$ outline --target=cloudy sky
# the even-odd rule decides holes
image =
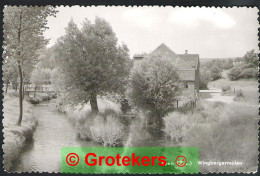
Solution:
[[[65,33],[65,28],[72,17],[76,24],[81,27],[82,21],[86,18],[92,21],[98,16],[106,19],[111,25],[118,38],[119,43],[123,42],[127,44],[131,56],[136,53],[149,52],[153,50],[162,43],[166,44],[175,52],[179,54],[183,53],[187,49],[189,53],[199,53],[201,58],[218,58],[243,56],[245,52],[254,49],[258,52],[258,39],[257,34],[259,25],[257,19],[258,8],[197,8],[165,7],[106,7],[102,6],[96,7],[83,7],[76,6],[72,7],[58,7],[59,12],[56,18],[52,17],[48,18],[48,24],[49,28],[45,33],[46,38],[50,39],[49,47],[55,44],[56,40]]]

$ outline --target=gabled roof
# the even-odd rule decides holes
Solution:
[[[199,62],[199,54],[179,54],[179,56],[185,60],[185,61],[189,63],[193,66],[197,67],[197,66]]]
[[[182,58],[175,53],[168,47],[163,43],[158,47],[153,51],[153,52],[148,55],[149,56],[155,57],[158,56],[162,56],[170,59],[173,60],[175,66],[180,69],[187,69],[192,68],[192,65],[191,65]]]

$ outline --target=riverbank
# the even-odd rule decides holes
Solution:
[[[198,104],[195,111],[185,114],[171,114],[173,123],[168,128],[168,134],[179,137],[178,134],[183,136],[183,140],[182,147],[198,147],[200,154],[200,161],[225,162],[242,162],[242,165],[211,165],[213,166],[203,165],[200,166],[200,172],[205,173],[211,172],[212,173],[235,172],[233,171],[247,173],[257,170],[258,157],[257,159],[258,151],[258,106],[244,103],[231,103],[231,104],[219,102],[211,102],[203,100]],[[182,135],[186,133],[186,135]]]
[[[27,143],[25,147],[22,151],[18,160],[14,162],[11,171],[14,172],[49,172],[49,173],[53,172],[57,173],[61,172],[61,151],[63,147],[102,147],[102,145],[89,141],[80,140],[76,134],[75,129],[66,116],[66,114],[57,111],[55,107],[55,100],[49,100],[51,101],[46,101],[34,106],[33,109],[33,113],[38,123],[37,127],[33,134],[33,138]]]
[[[33,96],[29,96],[27,97],[29,102],[32,104],[38,104],[44,101],[49,101],[49,100],[57,98],[56,94],[41,93],[37,93],[35,97]]]
[[[92,141],[101,144],[105,146],[110,146],[114,147],[119,146],[123,146],[123,144],[127,139],[128,136],[127,131],[127,127],[128,120],[123,117],[119,104],[113,102],[105,99],[98,99],[99,110],[99,114],[93,114],[89,103],[83,105],[73,106],[63,106],[65,107],[58,106],[58,109],[62,112],[66,113],[66,115],[70,121],[74,125],[76,132],[80,139],[88,141]]]
[[[23,118],[21,126],[17,126],[16,124],[18,120],[19,114],[19,109],[18,92],[9,92],[8,94],[4,94],[3,105],[3,109],[4,115],[3,122],[4,130],[3,128],[4,136],[4,143],[2,147],[3,147],[4,157],[4,168],[8,171],[12,166],[13,162],[17,160],[19,158],[20,154],[26,143],[26,142],[32,138],[34,130],[35,130],[37,123],[37,122],[33,116],[32,110],[32,106],[29,102],[25,101],[23,102],[24,110]]]

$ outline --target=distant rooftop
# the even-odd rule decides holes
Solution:
[[[185,50],[185,54],[177,54],[168,47],[168,46],[163,43],[160,45],[153,51],[149,54],[135,54],[134,57],[135,60],[140,60],[147,56],[151,56],[154,57],[159,56],[163,56],[173,60],[175,66],[181,69],[190,69],[196,67],[198,67],[197,66],[199,62],[199,54],[188,54],[188,52],[189,51]]]

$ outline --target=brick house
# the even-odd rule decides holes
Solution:
[[[175,53],[168,47],[163,43],[153,51],[150,54],[134,55],[134,58],[135,62],[139,60],[143,59],[149,56],[157,57],[163,57],[161,56],[168,58],[172,60],[176,68],[180,78],[182,80],[183,84],[183,93],[182,95],[188,98],[193,98],[197,97],[197,94],[199,90],[199,71],[200,67],[199,56],[198,54],[188,54],[188,52],[186,49],[185,54],[177,54]]]

